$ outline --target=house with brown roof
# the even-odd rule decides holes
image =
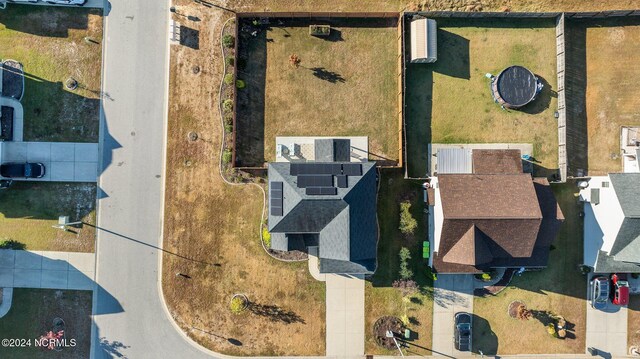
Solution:
[[[450,170],[441,168],[437,177],[433,178],[434,205],[431,209],[431,233],[433,253],[430,264],[438,273],[477,273],[500,267],[527,268],[540,268],[546,266],[550,247],[564,218],[547,180],[543,178],[534,178],[523,170],[520,150],[493,150],[447,149],[450,155],[465,162],[464,166],[449,166]],[[438,159],[445,157],[443,152]]]

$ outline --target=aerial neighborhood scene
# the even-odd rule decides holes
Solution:
[[[640,1],[512,0],[0,0],[0,358],[35,359],[302,357],[353,358],[426,357],[461,358],[640,358]]]

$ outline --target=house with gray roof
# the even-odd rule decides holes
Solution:
[[[372,274],[376,266],[377,225],[376,212],[376,179],[375,162],[310,162],[271,162],[268,167],[269,189],[269,206],[268,229],[271,234],[271,249],[280,251],[303,250],[309,247],[318,247],[319,273]],[[328,160],[332,157],[327,154],[323,159]]]
[[[584,203],[584,264],[591,267],[596,273],[610,273],[614,272],[631,273],[640,273],[640,173],[613,173],[606,176],[591,177],[588,181],[588,186],[580,190],[580,198]]]

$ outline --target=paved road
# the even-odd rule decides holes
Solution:
[[[605,356],[608,354],[613,357],[626,356],[628,351],[627,342],[627,307],[622,307],[614,305],[609,301],[604,310],[597,310],[592,308],[590,299],[592,294],[587,293],[588,300],[586,302],[587,320],[586,325],[587,329],[586,338],[586,348],[594,348],[599,350],[601,354]],[[588,291],[591,286],[588,285]]]
[[[474,288],[473,275],[451,274],[440,274],[434,284],[434,305],[433,328],[433,355],[437,356],[441,355],[445,356],[458,357],[466,355],[454,349],[454,319],[455,313],[462,312],[473,313],[473,290]]]
[[[168,64],[168,0],[111,0],[111,11],[106,18],[103,66],[103,116],[101,127],[102,173],[99,180],[97,265],[96,278],[98,289],[94,293],[94,317],[92,358],[200,358],[206,355],[186,341],[166,314],[159,290],[159,252],[156,248],[162,244],[161,234],[164,176],[163,165],[165,137]]]

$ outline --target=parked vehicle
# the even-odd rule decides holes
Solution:
[[[7,178],[40,178],[44,176],[45,172],[45,168],[44,164],[40,163],[7,163],[0,165],[0,176]]]
[[[8,0],[8,2],[19,3],[36,3],[39,1],[37,0]]]
[[[609,280],[603,276],[599,276],[592,279],[591,286],[591,304],[594,309],[601,310],[605,308],[609,297],[610,288],[609,285]]]
[[[472,339],[472,318],[471,314],[464,312],[460,312],[455,315],[455,323],[454,332],[455,348],[460,351],[471,351]]]
[[[612,274],[611,277],[612,290],[611,293],[611,299],[613,304],[621,306],[628,305],[629,299],[629,284],[627,280],[626,274]]]
[[[75,5],[82,6],[87,1],[85,0],[46,0],[46,2],[50,4],[63,5]]]
[[[5,189],[6,189],[10,188],[13,183],[13,180],[0,180],[0,190]]]

